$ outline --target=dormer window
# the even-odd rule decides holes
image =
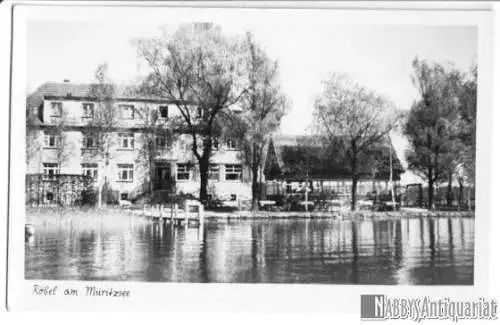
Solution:
[[[169,111],[168,106],[159,106],[159,115],[160,119],[164,119],[164,120],[168,119],[168,117]]]
[[[119,105],[121,116],[124,119],[134,119],[134,105]]]
[[[51,102],[50,105],[50,116],[53,117],[60,117],[62,113],[62,102]]]
[[[92,103],[83,103],[82,106],[83,113],[82,116],[84,118],[92,118],[94,115],[94,104]]]

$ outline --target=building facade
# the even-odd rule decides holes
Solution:
[[[101,110],[105,109],[102,102],[89,95],[91,85],[64,83],[45,83],[27,98],[26,174],[41,174],[46,181],[50,181],[60,175],[86,175],[94,180],[95,188],[102,188],[104,183],[117,194],[120,200],[134,200],[151,189],[170,191],[198,196],[200,183],[199,170],[196,159],[192,152],[191,136],[187,134],[175,134],[169,129],[171,120],[181,117],[175,103],[158,98],[140,98],[122,95],[125,91],[117,92],[112,103],[114,116],[110,117],[103,123],[102,115],[95,121]],[[236,141],[232,139],[215,139],[210,164],[208,191],[211,196],[231,200],[249,199],[251,194],[248,171],[239,159],[240,155]],[[51,201],[51,197],[45,195],[44,202]]]
[[[342,155],[341,151],[324,152],[320,147],[314,144],[314,140],[306,136],[275,136],[269,146],[264,172],[267,182],[267,196],[290,194],[304,192],[306,187],[311,196],[322,194],[331,199],[347,202],[351,200],[353,183],[348,159]],[[369,200],[389,194],[392,186],[397,196],[400,192],[400,175],[404,170],[390,143],[377,146],[365,156],[360,159],[356,192],[357,200]],[[392,165],[392,176],[390,170]]]

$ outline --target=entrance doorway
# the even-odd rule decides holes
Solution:
[[[167,190],[171,189],[172,185],[171,167],[170,164],[166,163],[161,163],[163,164],[159,164],[156,166],[155,177],[155,189],[158,190]]]

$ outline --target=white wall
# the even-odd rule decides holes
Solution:
[[[58,149],[44,148],[44,131],[37,131],[36,139],[41,150],[27,163],[26,173],[43,173],[43,163],[51,162],[60,164],[60,174],[82,174],[82,163],[96,163],[98,167],[98,180],[96,184],[102,185],[104,181],[104,175],[107,175],[108,181],[113,189],[121,192],[126,192],[133,195],[142,192],[144,181],[148,174],[144,161],[140,156],[141,135],[138,131],[134,133],[135,150],[120,150],[117,132],[112,135],[109,162],[107,168],[103,156],[90,154],[86,151],[82,151],[83,127],[88,121],[82,119],[83,111],[82,104],[86,101],[72,100],[45,100],[43,112],[44,124],[57,124],[60,119],[50,117],[51,102],[56,101],[62,102],[63,108],[64,125],[73,128],[63,132],[62,138],[64,150],[63,161],[58,160]],[[251,197],[251,186],[248,182],[224,180],[224,164],[239,164],[238,151],[227,149],[221,142],[220,150],[216,151],[211,158],[211,163],[220,165],[220,181],[210,181],[208,191],[214,195],[228,197],[232,194],[236,194],[239,199],[246,199]],[[197,161],[191,151],[191,136],[183,135],[172,145],[171,149],[164,151],[158,158],[168,159],[172,164],[172,176],[176,177],[176,163],[193,163],[196,167]],[[200,182],[198,173],[195,167],[192,179],[188,181],[177,181],[177,192],[192,193],[198,197]],[[118,164],[134,164],[134,178],[132,182],[126,182],[118,180]],[[145,121],[137,112],[133,120],[120,120],[120,127],[140,127]],[[163,104],[120,101],[115,104],[132,104],[139,111],[144,111],[148,108],[154,109]],[[169,105],[169,118],[179,114],[175,105]]]

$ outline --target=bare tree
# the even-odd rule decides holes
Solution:
[[[62,111],[60,116],[55,123],[54,128],[51,134],[55,136],[56,145],[55,152],[56,160],[61,169],[67,163],[72,153],[73,145],[69,139],[67,132],[67,127],[68,123],[67,112]]]
[[[349,162],[349,166],[352,179],[351,200],[351,209],[356,210],[356,196],[360,170],[361,157],[369,153],[373,146],[381,143],[398,122],[400,117],[390,102],[350,79],[347,76],[333,73],[324,83],[324,89],[315,102],[313,117],[313,127],[328,145],[336,147],[344,151]]]
[[[167,151],[171,146],[175,138],[175,135],[168,121],[160,120],[158,109],[149,105],[145,105],[137,111],[143,122],[142,129],[140,135],[137,159],[138,164],[142,165],[147,171],[147,178],[144,182],[148,184],[148,192],[153,194],[154,190],[155,171],[157,159]]]
[[[68,136],[67,130],[68,122],[68,113],[61,108],[59,116],[54,118],[53,123],[50,128],[46,129],[44,136],[45,146],[52,148],[51,152],[58,166],[56,174],[60,174],[60,170],[64,170],[65,166],[68,162],[72,154],[74,147]],[[56,181],[55,189],[56,193],[55,196],[58,204],[62,204],[63,200],[61,190],[63,186],[60,176],[52,180]]]
[[[95,72],[95,81],[90,88],[89,95],[97,105],[92,109],[90,118],[86,126],[86,135],[90,137],[95,144],[92,154],[102,158],[104,162],[104,178],[102,183],[99,187],[98,202],[100,207],[108,198],[108,172],[112,149],[114,142],[113,134],[119,123],[119,119],[118,110],[115,104],[115,86],[108,77],[108,65],[105,63],[99,65]]]
[[[224,111],[230,115],[230,107],[239,101],[244,91],[242,79],[243,73],[243,59],[241,41],[227,38],[222,35],[220,28],[211,24],[195,24],[182,25],[175,33],[165,33],[162,37],[142,40],[137,41],[139,54],[148,64],[150,71],[144,82],[143,87],[148,93],[171,100],[175,103],[180,115],[178,130],[184,133],[189,134],[192,140],[191,149],[192,153],[198,162],[200,175],[200,200],[205,203],[207,196],[208,172],[217,117]]]
[[[248,56],[246,61],[248,77],[248,89],[242,98],[242,103],[243,113],[238,117],[241,123],[231,123],[232,128],[228,131],[233,133],[238,132],[236,136],[240,141],[241,153],[242,161],[250,168],[252,176],[252,209],[256,208],[258,199],[260,195],[260,187],[259,172],[263,163],[265,146],[269,143],[272,133],[277,130],[284,115],[288,103],[285,96],[282,92],[278,83],[278,62],[272,61],[260,47],[256,43],[252,35],[247,32],[246,39],[246,52]]]
[[[40,133],[40,129],[37,121],[37,117],[35,115],[32,111],[28,109],[26,117],[26,129],[25,150],[26,168],[28,168],[30,164],[35,157],[40,151],[42,147],[40,141],[39,137]]]

